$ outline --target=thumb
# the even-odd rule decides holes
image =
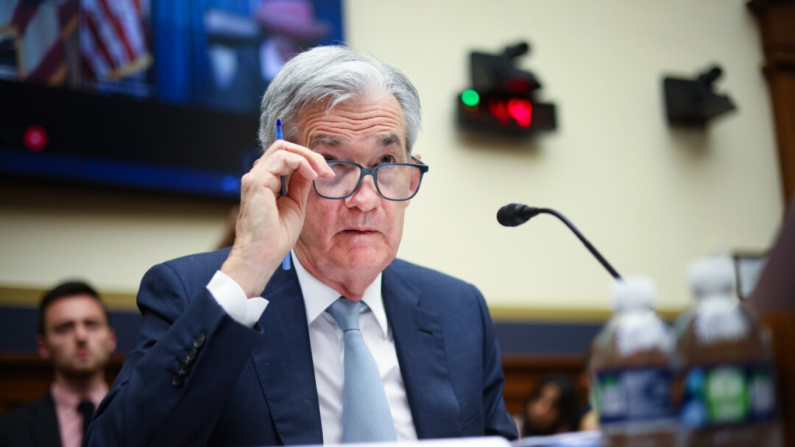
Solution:
[[[309,194],[312,194],[313,185],[311,180],[299,175],[293,175],[290,179],[287,193],[287,197],[291,199],[299,207],[302,214],[305,212],[306,205]]]

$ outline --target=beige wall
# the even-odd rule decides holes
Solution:
[[[545,215],[516,230],[499,227],[494,216],[500,206],[513,201],[555,208],[567,215],[623,274],[651,274],[659,283],[661,309],[679,310],[689,298],[683,270],[688,260],[716,249],[765,249],[773,238],[783,209],[769,100],[760,67],[762,57],[756,24],[741,0],[657,1],[615,0],[524,0],[506,1],[350,0],[345,2],[346,35],[353,49],[370,53],[404,70],[421,92],[424,124],[416,149],[431,167],[420,195],[410,206],[400,256],[466,279],[480,287],[492,306],[569,309],[608,309],[607,275],[562,224]],[[168,199],[152,204],[143,196],[73,191],[57,195],[48,187],[32,192],[4,185],[0,205],[0,286],[44,287],[64,277],[81,273],[105,289],[134,292],[144,271],[154,263],[183,254],[209,249],[222,237],[226,206]],[[557,104],[559,128],[520,145],[459,136],[454,125],[454,96],[468,86],[468,52],[473,49],[495,51],[521,40],[531,41],[532,51],[522,64],[536,73],[544,84],[543,97]],[[715,123],[705,132],[673,131],[665,124],[661,90],[662,74],[693,75],[715,61],[726,71],[718,89],[730,92],[740,111]]]

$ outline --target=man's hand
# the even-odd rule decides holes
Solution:
[[[335,175],[322,156],[305,147],[281,140],[276,140],[255,163],[253,169],[242,177],[240,213],[237,220],[235,241],[231,251],[221,270],[241,286],[249,298],[258,297],[284,257],[294,245],[303,227],[307,198],[312,186],[312,181],[319,176],[329,178]],[[288,176],[289,186],[287,196],[279,197],[282,176]]]

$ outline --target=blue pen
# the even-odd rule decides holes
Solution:
[[[280,119],[277,119],[276,123],[275,136],[275,140],[283,140],[283,133]],[[290,270],[291,266],[291,256],[289,251],[283,260],[282,265],[283,270]],[[281,180],[280,196],[286,196],[287,192],[286,176],[282,175]]]

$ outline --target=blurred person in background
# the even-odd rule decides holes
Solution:
[[[586,350],[584,357],[584,363],[585,367],[583,371],[581,371],[578,378],[579,384],[582,389],[586,390],[586,394],[589,398],[580,408],[579,431],[594,431],[599,430],[599,417],[595,408],[592,407],[590,399],[591,395],[591,379],[589,367],[590,366],[591,350],[590,348]]]
[[[551,435],[579,430],[581,409],[574,387],[568,378],[561,376],[548,376],[543,378],[530,393],[527,398],[521,414],[517,420],[517,428],[521,437]]]
[[[228,111],[242,113],[256,113],[259,108],[259,97],[251,92],[263,92],[287,61],[302,51],[313,46],[329,34],[331,24],[316,19],[313,3],[308,0],[224,0],[213,2],[204,15],[204,28],[207,38],[207,53],[212,81],[207,91],[206,105]]]
[[[0,447],[79,447],[94,410],[108,392],[108,386],[105,381],[105,368],[116,345],[115,331],[109,326],[108,313],[97,291],[84,282],[65,282],[44,294],[39,306],[37,346],[39,355],[53,364],[54,380],[47,395],[40,400],[10,412],[0,418]]]

